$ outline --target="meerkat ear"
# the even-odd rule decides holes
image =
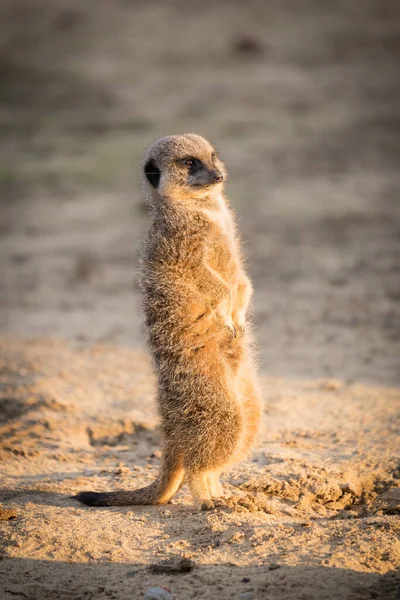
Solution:
[[[158,187],[161,175],[161,171],[156,165],[153,159],[149,159],[146,163],[144,167],[144,173],[146,177],[149,182],[154,188]]]

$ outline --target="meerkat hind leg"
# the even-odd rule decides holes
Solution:
[[[187,480],[189,485],[193,500],[195,505],[202,509],[208,509],[213,507],[207,474],[204,470],[199,472],[187,472]]]
[[[219,479],[220,475],[220,471],[209,471],[206,476],[208,483],[210,494],[212,498],[218,498],[222,497],[224,493],[222,485]]]
[[[222,498],[223,493],[223,489],[219,479],[220,471],[200,471],[202,472],[188,473],[187,478],[191,493],[192,493],[193,500],[196,506],[203,510],[209,510],[215,507],[214,499]]]

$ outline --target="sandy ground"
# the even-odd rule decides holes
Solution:
[[[164,585],[178,598],[280,598],[289,599],[352,598],[397,598],[399,579],[394,572],[400,564],[399,519],[400,501],[398,457],[400,392],[393,389],[356,384],[346,385],[335,380],[303,381],[262,377],[266,416],[262,440],[251,461],[225,474],[224,483],[233,498],[224,508],[206,513],[194,511],[186,488],[167,506],[88,509],[70,497],[83,489],[107,490],[145,485],[153,479],[159,466],[158,435],[155,418],[153,380],[146,356],[139,351],[105,346],[77,349],[63,343],[40,340],[24,343],[9,339],[2,344],[1,385],[6,395],[2,403],[1,453],[4,507],[14,511],[1,525],[5,549],[0,564],[4,598],[139,598],[151,585]],[[189,574],[153,574],[148,568],[164,559],[190,558],[195,566]]]
[[[400,110],[400,14],[395,2],[362,0],[355,2],[203,2],[201,7],[182,2],[93,1],[3,0],[0,5],[0,118],[0,390],[1,529],[0,594],[7,600],[142,598],[147,587],[160,584],[170,589],[177,600],[195,597],[281,600],[399,599],[399,498],[400,318]],[[265,405],[265,422],[261,442],[252,459],[224,474],[224,484],[233,497],[223,510],[195,513],[186,488],[165,508],[87,509],[69,497],[81,490],[137,487],[154,479],[159,463],[159,437],[154,402],[154,383],[144,348],[136,281],[137,250],[147,221],[141,198],[138,163],[145,147],[160,134],[190,130],[203,134],[216,144],[230,171],[227,192],[238,215],[255,292],[253,311]],[[156,574],[150,566],[169,558],[190,558],[195,567],[188,573]]]

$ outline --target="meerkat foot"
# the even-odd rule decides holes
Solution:
[[[220,470],[195,473],[188,474],[188,481],[194,502],[201,510],[211,510],[216,508],[216,503],[218,499],[222,498],[224,493],[222,485],[219,479],[220,475]]]
[[[227,509],[229,508],[229,504],[228,502],[229,498],[219,497],[221,498],[212,498],[211,500],[203,502],[201,506],[201,510],[204,511],[208,511],[220,509]]]
[[[200,510],[203,511],[215,510],[215,505],[214,500],[210,499],[210,500],[203,501],[200,506]]]

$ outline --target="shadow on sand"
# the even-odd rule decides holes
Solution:
[[[227,563],[199,565],[190,572],[176,575],[157,575],[149,572],[146,565],[140,564],[100,562],[77,563],[9,558],[3,556],[0,564],[1,584],[1,597],[5,600],[20,598],[32,600],[78,600],[92,598],[111,598],[116,599],[141,598],[148,587],[160,585],[169,588],[176,599],[198,597],[216,598],[260,598],[293,600],[320,599],[362,600],[366,599],[395,600],[399,598],[399,576],[392,572],[384,575],[358,572],[352,570],[323,567],[292,567],[263,564],[245,567]]]

